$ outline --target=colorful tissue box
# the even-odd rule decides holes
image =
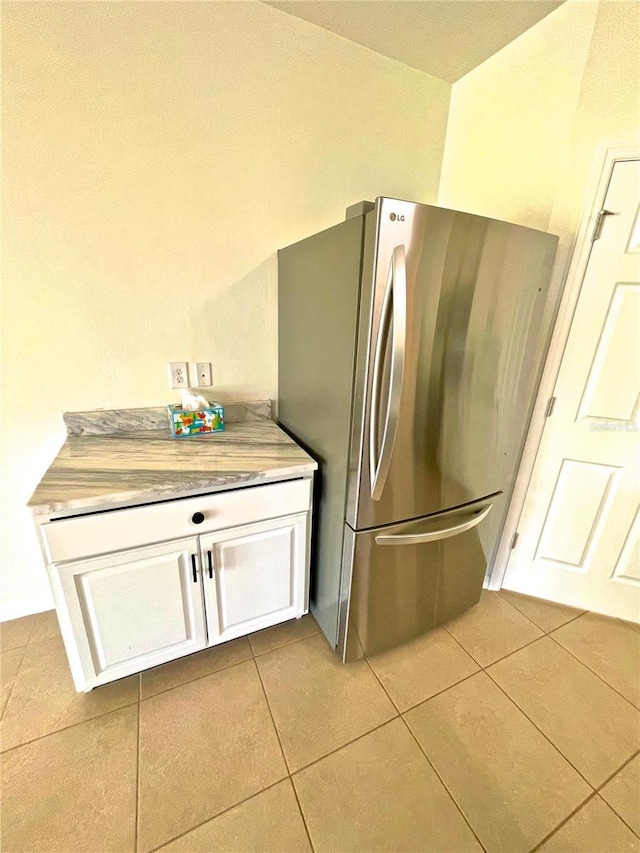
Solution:
[[[196,411],[185,410],[179,405],[168,405],[167,407],[172,437],[179,438],[225,430],[224,417],[224,408],[218,404],[213,404],[208,407],[204,407]]]

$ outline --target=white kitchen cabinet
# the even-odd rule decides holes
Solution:
[[[79,657],[83,680],[87,686],[94,686],[131,674],[203,648],[207,645],[201,583],[197,572],[198,539],[192,537],[59,566],[58,571]]]
[[[304,614],[308,611],[309,543],[311,504],[311,478],[306,478],[148,505],[111,510],[48,522],[39,529],[76,690],[82,691]]]
[[[297,616],[306,609],[306,572],[307,512],[295,515],[255,523],[201,537],[203,576],[209,643],[228,640]]]

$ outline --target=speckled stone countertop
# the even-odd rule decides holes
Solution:
[[[272,421],[264,416],[227,423],[225,431],[204,436],[173,439],[167,426],[162,429],[141,429],[135,432],[110,432],[70,435],[33,493],[28,505],[39,524],[55,518],[195,495],[311,475],[318,464]]]

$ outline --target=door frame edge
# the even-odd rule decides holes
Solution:
[[[531,419],[504,523],[491,568],[485,580],[485,587],[491,590],[501,590],[506,573],[514,539],[519,524],[547,418],[547,407],[554,390],[592,248],[592,235],[608,189],[614,167],[617,162],[640,160],[640,140],[627,138],[614,142],[606,142],[597,146],[590,177],[586,190],[579,226],[569,253],[568,266],[561,289],[558,308]]]

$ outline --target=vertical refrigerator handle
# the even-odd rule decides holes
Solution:
[[[405,249],[402,244],[393,249],[381,310],[373,363],[372,390],[369,429],[369,455],[371,496],[373,500],[379,500],[383,491],[390,465],[397,429],[404,372],[406,333],[407,301],[407,283]],[[391,367],[388,399],[379,457],[377,456],[379,414],[384,348],[384,337],[391,313]]]

